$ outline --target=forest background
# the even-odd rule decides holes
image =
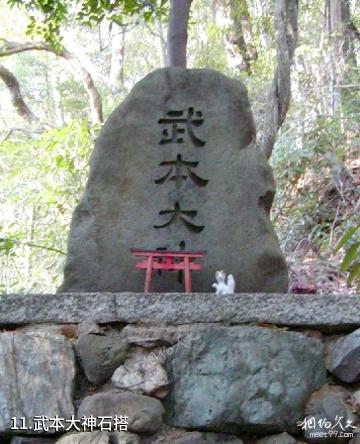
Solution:
[[[36,292],[54,292],[61,281],[66,249],[66,244],[72,212],[80,198],[87,179],[89,158],[94,142],[104,120],[126,96],[136,82],[153,70],[166,65],[167,56],[166,35],[168,16],[168,3],[162,0],[145,2],[141,11],[137,10],[138,1],[126,0],[127,10],[115,17],[111,1],[67,1],[51,2],[61,22],[61,40],[57,29],[38,27],[47,12],[33,7],[37,0],[2,0],[0,8],[0,293]],[[307,0],[299,2],[298,40],[291,72],[291,105],[281,128],[270,160],[277,184],[277,192],[272,212],[272,219],[289,266],[292,292],[355,293],[357,281],[348,278],[360,276],[360,118],[360,0]],[[193,0],[190,14],[187,64],[189,68],[212,68],[243,81],[247,87],[255,119],[259,125],[264,118],[264,107],[276,64],[276,53],[273,22],[274,0]],[[67,6],[66,21],[62,8],[62,4]],[[107,12],[97,6],[107,3]]]

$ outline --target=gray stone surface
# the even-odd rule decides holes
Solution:
[[[85,320],[78,324],[76,332],[77,336],[78,337],[79,337],[85,334],[102,334],[103,332],[102,330],[96,322],[89,320]]]
[[[265,294],[237,294],[218,297],[213,294],[193,294],[189,295],[182,293],[175,294],[111,293],[98,293],[92,294],[80,293],[51,295],[0,295],[0,325],[47,322],[62,323],[77,323],[87,319],[92,319],[100,323],[114,322],[152,324],[159,325],[160,322],[174,325],[194,323],[206,323],[223,322],[235,324],[251,323],[256,321],[292,326],[304,326],[321,329],[325,331],[344,331],[360,326],[360,312],[359,295],[335,295]]]
[[[76,352],[79,357],[82,367],[89,381],[96,384],[100,384],[105,382],[110,379],[116,368],[123,364],[127,356],[128,344],[117,335],[84,334],[79,337],[75,344]]]
[[[164,408],[161,402],[157,399],[146,396],[134,394],[129,392],[119,393],[115,391],[110,391],[93,394],[87,397],[81,402],[78,413],[79,417],[92,415],[96,417],[103,416],[109,416],[113,417],[123,415],[128,416],[128,431],[136,433],[151,434],[155,433],[161,428],[162,422],[162,417],[164,413]]]
[[[46,322],[63,323],[79,322],[90,319],[99,322],[111,322],[116,320],[116,299],[114,294],[104,293],[88,294],[63,294],[53,295],[47,294],[25,295],[0,295],[0,324],[4,325],[20,323]]]
[[[140,444],[140,437],[135,434],[127,432],[106,432],[95,431],[91,432],[85,432],[69,434],[59,439],[55,444]]]
[[[69,418],[74,412],[72,400],[75,371],[75,359],[71,344],[62,337],[51,334],[38,332],[34,333],[6,332],[0,334],[0,432],[10,431],[12,417],[26,417],[27,427],[33,427],[32,417],[46,414],[49,418],[57,415],[62,418]]]
[[[323,344],[316,339],[309,338],[299,333],[256,327],[215,327],[204,333],[200,333],[197,339],[185,347],[178,347],[166,358],[166,366],[170,383],[170,393],[166,401],[167,421],[170,425],[187,428],[234,433],[245,431],[260,433],[290,430],[304,415],[304,406],[311,393],[326,381],[326,371],[323,361]]]
[[[59,439],[55,444],[110,444],[109,438],[109,434],[107,432],[93,431],[94,432],[89,432],[75,433],[67,435]]]
[[[326,361],[328,370],[344,382],[351,383],[360,379],[360,329],[357,329],[356,331],[340,339],[329,347],[330,349],[327,355]]]
[[[139,436],[135,434],[127,432],[115,432],[111,433],[111,444],[140,444],[141,440]]]
[[[135,393],[141,393],[161,399],[166,396],[168,389],[168,380],[166,372],[162,364],[162,353],[161,349],[150,353],[142,349],[139,349],[123,363],[125,364],[118,367],[113,374],[111,380],[115,387],[131,391]]]
[[[352,392],[352,404],[354,408],[354,411],[360,414],[360,391],[359,389]]]
[[[186,432],[178,439],[171,441],[175,444],[222,444],[226,443],[227,444],[243,444],[243,441],[239,438],[235,436],[226,434],[216,433],[194,432]]]
[[[286,432],[282,432],[284,433],[276,434],[259,439],[256,442],[256,444],[297,444],[298,441]]]
[[[55,439],[40,437],[27,437],[13,436],[11,440],[10,444],[53,444],[55,443]]]
[[[214,280],[214,272],[220,268],[235,276],[238,291],[249,292],[263,291],[286,292],[288,287],[287,269],[269,218],[269,214],[275,190],[273,175],[266,158],[252,142],[255,136],[255,129],[246,90],[242,83],[213,70],[201,69],[164,68],[153,72],[137,83],[127,98],[109,117],[98,138],[90,163],[90,172],[85,193],[74,213],[71,225],[62,291],[143,291],[144,271],[134,269],[135,260],[128,250],[133,247],[155,249],[179,250],[183,242],[186,250],[207,250],[208,254],[203,260],[204,268],[201,273],[193,273],[193,288],[197,291],[209,291]],[[177,273],[154,274],[153,291],[182,291]],[[172,138],[173,124],[158,121],[168,117],[167,112],[183,111],[184,122],[178,123],[179,133]],[[170,214],[160,214],[161,211],[176,211],[173,223]],[[171,143],[160,143],[167,138],[162,131],[168,131]],[[162,162],[177,162],[177,166],[161,165]],[[195,137],[205,142],[203,146],[196,142]],[[179,211],[196,211],[189,215]],[[178,162],[192,162],[190,166]],[[172,167],[172,173],[166,175]]]
[[[192,332],[195,336],[197,331],[207,330],[208,326],[205,324],[185,325],[173,326],[140,326],[128,324],[121,331],[120,336],[130,344],[139,346],[150,349],[163,346],[169,346],[179,341],[183,337]]]
[[[351,433],[355,430],[350,426],[357,427],[360,422],[360,417],[354,413],[351,404],[351,393],[342,386],[330,386],[325,384],[321,389],[313,393],[307,403],[305,408],[306,420],[315,422],[315,428],[307,427],[303,429],[304,436],[307,441],[311,443],[348,443],[349,437],[340,437],[340,434]],[[319,438],[312,438],[310,434],[315,433],[327,432],[330,430],[337,431],[339,435],[335,436],[329,432],[326,436]],[[332,425],[328,429],[324,424],[324,419]]]

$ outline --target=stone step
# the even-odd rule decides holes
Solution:
[[[266,323],[281,326],[315,328],[326,332],[347,331],[360,327],[360,295],[343,295],[339,294],[325,295],[246,293],[222,296],[204,293],[187,294],[183,293],[104,293],[21,294],[0,296],[0,326],[11,326],[35,323],[77,323],[90,319],[100,323],[120,322],[124,323],[154,325],[161,323],[171,325],[178,325],[194,323],[221,323],[233,325],[241,324]]]

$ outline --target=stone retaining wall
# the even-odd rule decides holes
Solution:
[[[245,294],[218,297],[211,294],[86,294],[29,295],[0,296],[0,444],[81,444],[161,443],[192,444],[233,443],[286,444],[299,442],[354,443],[360,442],[356,435],[360,419],[360,296]],[[128,432],[123,432],[125,416]]]

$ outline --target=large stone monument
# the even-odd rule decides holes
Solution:
[[[240,82],[209,69],[189,70],[178,68],[167,68],[155,71],[136,84],[129,96],[110,116],[99,135],[90,163],[90,173],[85,192],[74,213],[70,231],[64,281],[59,291],[143,291],[144,271],[135,269],[135,258],[131,256],[130,248],[177,250],[206,250],[202,271],[192,273],[194,291],[210,292],[215,270],[222,269],[235,276],[237,292],[287,292],[287,269],[269,218],[275,188],[272,172],[267,160],[254,143],[255,127],[245,87]],[[180,272],[154,272],[152,291],[174,292],[183,290]]]

